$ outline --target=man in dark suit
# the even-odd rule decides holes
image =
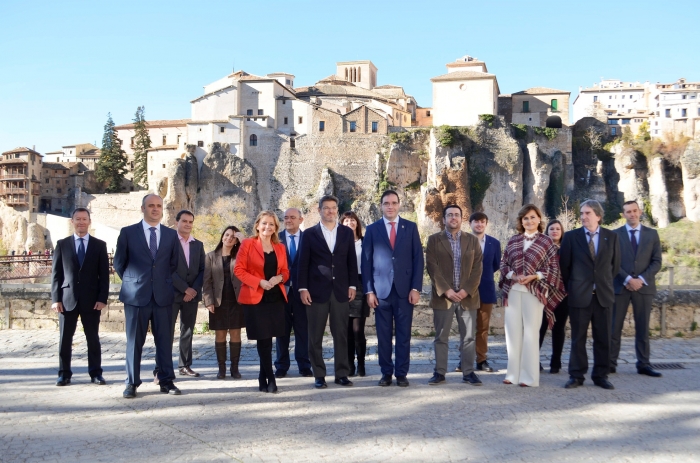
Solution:
[[[488,337],[490,326],[490,318],[493,307],[497,300],[494,276],[495,272],[499,270],[501,258],[501,245],[499,240],[486,234],[485,231],[488,224],[488,216],[482,212],[475,212],[469,218],[470,226],[473,234],[478,239],[483,255],[483,269],[479,286],[480,305],[477,312],[476,335],[476,370],[491,372],[494,371],[487,359],[488,345]]]
[[[615,230],[619,238],[621,253],[621,267],[614,280],[615,304],[611,341],[611,372],[615,374],[620,350],[621,333],[630,302],[632,303],[635,329],[635,346],[637,361],[636,366],[638,373],[653,377],[661,377],[662,374],[652,369],[650,363],[649,322],[653,298],[656,293],[655,278],[662,265],[662,257],[660,241],[657,231],[640,224],[641,212],[636,201],[628,201],[623,204],[623,213],[627,224]]]
[[[198,377],[201,375],[191,369],[192,361],[192,338],[197,315],[198,305],[202,298],[202,291],[205,263],[205,255],[203,243],[191,236],[195,214],[188,210],[182,210],[176,216],[176,225],[179,244],[179,256],[177,270],[172,276],[173,284],[175,289],[174,302],[172,306],[171,346],[174,340],[174,333],[178,312],[180,316],[179,360],[179,375],[184,376]],[[154,376],[158,374],[159,368],[157,363]]]
[[[290,278],[285,284],[288,300],[285,306],[285,336],[276,337],[276,344],[275,377],[280,378],[285,377],[290,367],[289,347],[291,330],[293,329],[295,340],[295,359],[301,375],[305,377],[313,377],[308,351],[308,332],[307,307],[301,302],[300,295],[297,290],[298,276],[299,249],[303,233],[299,228],[304,219],[301,211],[297,208],[288,208],[284,214],[284,221],[285,231],[281,232],[279,238],[286,248],[288,265],[290,273]]]
[[[410,345],[413,310],[414,305],[419,302],[422,285],[424,262],[423,252],[417,227],[415,223],[399,217],[400,202],[398,194],[392,190],[388,190],[383,193],[380,201],[383,217],[367,227],[363,243],[361,264],[364,288],[369,306],[375,310],[375,319],[378,342],[378,354],[382,375],[379,386],[391,386],[393,373],[395,373],[398,387],[408,387],[407,375],[410,365]],[[396,367],[392,361],[392,330],[395,326],[396,340],[395,355]]]
[[[90,212],[84,208],[77,208],[72,214],[71,222],[75,230],[74,234],[57,242],[52,267],[52,309],[59,313],[60,336],[59,347],[59,368],[57,386],[63,386],[70,384],[72,375],[71,366],[72,340],[76,330],[78,317],[80,317],[86,338],[88,349],[88,370],[92,383],[102,385],[106,384],[101,366],[101,349],[99,337],[99,327],[101,311],[106,305],[109,291],[109,264],[106,243],[89,235],[88,230],[91,223]]]
[[[348,355],[347,337],[349,318],[349,301],[354,299],[358,278],[358,270],[353,231],[349,228],[338,223],[338,198],[326,194],[319,202],[320,223],[303,232],[298,267],[298,290],[301,302],[307,306],[308,336],[309,355],[315,381],[315,387],[319,389],[327,387],[325,379],[326,369],[322,353],[324,330],[330,314],[330,326],[334,347],[334,363],[335,383],[344,386],[354,385],[348,378],[350,371]]]
[[[136,390],[141,383],[140,374],[141,353],[150,321],[155,343],[158,370],[157,377],[161,392],[179,396],[180,390],[173,384],[174,376],[172,357],[172,340],[170,332],[172,323],[172,306],[174,299],[174,289],[172,276],[177,270],[179,255],[177,232],[160,224],[163,213],[163,201],[157,194],[148,194],[143,198],[142,205],[143,220],[133,225],[122,228],[117,243],[113,266],[122,280],[120,299],[124,304],[125,322],[127,342],[126,361],[126,388],[123,394],[124,398],[136,398]]]
[[[620,265],[620,247],[617,233],[600,227],[604,213],[599,201],[588,200],[581,204],[580,211],[582,227],[565,233],[560,252],[560,265],[563,279],[569,298],[571,333],[572,341],[569,368],[570,379],[564,387],[573,388],[583,385],[588,366],[588,359],[586,349],[586,337],[589,323],[592,327],[594,363],[591,375],[594,384],[605,389],[615,389],[607,379],[610,365],[610,332],[612,324],[612,312],[615,299],[613,285],[614,278],[618,273]]]

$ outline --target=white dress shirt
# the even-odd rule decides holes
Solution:
[[[483,254],[485,250],[485,240],[486,236],[485,233],[481,239],[479,239],[480,246]]]
[[[74,241],[76,253],[77,254],[79,248],[80,242],[79,240],[81,237],[74,233]],[[89,238],[89,233],[82,237],[85,250],[86,251],[88,250],[87,249]]]
[[[329,230],[322,222],[320,225],[321,229],[326,242],[331,253],[333,253],[335,246],[337,237],[338,223],[335,223],[333,229]]]
[[[287,231],[285,232],[285,236],[287,248],[288,250],[291,249],[291,237],[294,236],[295,247],[297,252],[299,251],[300,239],[300,235],[301,231],[297,230],[296,234],[291,234]]]
[[[383,218],[385,225],[386,230],[389,237],[390,239],[391,235],[391,228],[392,228],[390,224],[392,221],[388,220],[385,216]],[[393,221],[397,237],[398,237],[398,229],[399,217],[397,216]]]
[[[358,269],[358,275],[361,275],[361,261],[362,245],[362,241],[363,240],[359,239],[355,241],[355,248],[357,261]]]
[[[150,229],[151,225],[150,225],[144,220],[142,220],[142,224],[147,245],[150,247],[150,239],[151,233]],[[157,229],[155,231],[157,242],[157,248],[159,247],[161,236],[161,231],[160,229],[161,225],[160,223],[156,225],[153,226]]]
[[[640,244],[640,240],[641,232],[642,227],[640,222],[636,227],[631,227],[627,224],[625,225],[627,232],[628,237],[631,242],[632,237],[631,230],[636,230],[635,237],[639,248]],[[627,285],[633,277],[629,274],[624,281],[624,285]],[[648,284],[642,276],[637,276],[642,281],[644,285]]]

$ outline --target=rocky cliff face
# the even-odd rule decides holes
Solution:
[[[700,220],[700,141],[696,140],[689,143],[680,161],[682,170],[683,193],[683,197],[686,215],[691,220],[696,222]]]

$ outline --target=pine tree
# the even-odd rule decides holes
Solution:
[[[147,187],[148,178],[147,177],[147,151],[151,146],[151,140],[149,136],[145,121],[145,107],[139,106],[136,111],[134,120],[135,126],[133,182],[142,187]]]
[[[124,151],[121,148],[121,142],[117,137],[116,131],[114,129],[115,125],[109,112],[107,122],[104,127],[104,132],[100,157],[96,164],[96,169],[95,174],[98,181],[106,184],[106,191],[111,193],[120,192],[122,183],[126,173],[127,158]]]

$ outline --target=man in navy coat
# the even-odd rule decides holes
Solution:
[[[410,345],[413,307],[419,301],[423,278],[424,260],[423,252],[417,227],[415,223],[399,217],[400,200],[398,194],[392,190],[387,190],[382,194],[381,201],[382,218],[367,227],[363,243],[361,264],[363,283],[369,306],[375,310],[375,319],[378,342],[378,354],[382,375],[379,386],[391,386],[393,373],[396,377],[398,386],[405,387],[409,385],[407,378],[410,364]],[[392,330],[395,326],[395,366],[392,362]]]
[[[141,384],[140,369],[142,350],[150,321],[156,347],[156,355],[159,368],[157,375],[161,392],[179,396],[180,390],[173,384],[174,376],[172,357],[172,342],[170,332],[172,321],[172,305],[174,301],[174,288],[171,275],[177,270],[179,255],[177,232],[160,224],[163,213],[163,201],[157,194],[148,194],[143,198],[142,205],[143,220],[133,225],[122,228],[119,236],[113,265],[122,282],[119,298],[124,304],[126,334],[127,338],[126,369],[127,374],[126,388],[123,394],[124,398],[135,398],[137,387]]]

